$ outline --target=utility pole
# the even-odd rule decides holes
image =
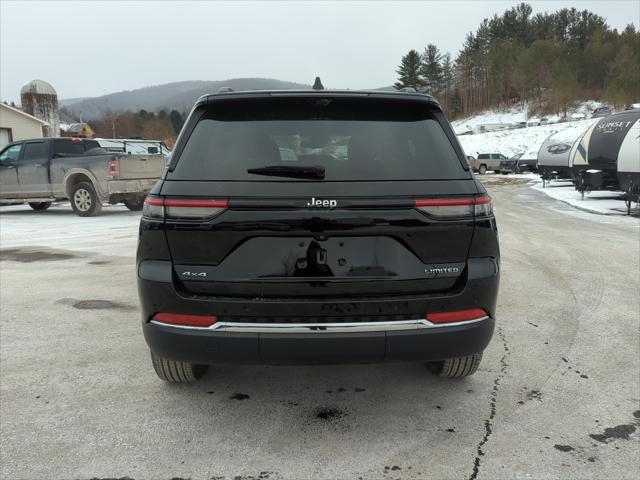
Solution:
[[[115,120],[115,119],[112,119],[112,138],[116,139]]]

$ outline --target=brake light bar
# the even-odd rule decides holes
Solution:
[[[425,318],[430,322],[438,324],[447,323],[452,323],[469,321],[482,319],[488,317],[487,312],[483,309],[478,308],[476,309],[471,309],[455,311],[434,313],[428,313]]]
[[[216,316],[182,314],[169,313],[157,313],[153,316],[152,321],[173,325],[195,327],[209,327],[218,321]]]
[[[481,195],[483,196],[465,197],[423,198],[414,200],[414,208],[431,217],[440,218],[447,218],[482,217],[489,216],[493,213],[492,206],[492,199],[487,195]]]
[[[176,199],[148,196],[145,200],[145,205],[143,211],[143,216],[150,218],[158,218],[181,219],[191,220],[202,219],[209,219],[221,214],[224,210],[228,208],[228,201],[216,199]]]

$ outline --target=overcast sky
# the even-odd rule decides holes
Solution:
[[[217,2],[131,1],[41,2],[0,0],[0,99],[18,102],[20,86],[35,77],[52,83],[61,98],[93,96],[181,80],[219,80],[241,77],[267,77],[311,84],[317,74],[328,88],[375,88],[393,84],[400,57],[412,48],[421,50],[430,42],[455,55],[468,32],[475,31],[482,19],[516,5],[518,1],[345,2]],[[573,7],[590,10],[606,18],[609,25],[621,30],[629,23],[640,24],[640,1],[551,1],[529,1],[535,13]]]

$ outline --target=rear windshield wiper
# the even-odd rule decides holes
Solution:
[[[278,176],[296,178],[324,179],[325,175],[325,169],[321,166],[294,166],[272,165],[267,166],[247,169],[247,173],[252,174],[270,176]]]

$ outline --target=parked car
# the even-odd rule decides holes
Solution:
[[[533,150],[525,152],[518,157],[515,171],[516,173],[531,172],[537,172],[538,170],[537,162],[538,150]]]
[[[501,161],[500,166],[500,172],[504,174],[515,173],[517,169],[517,162],[520,157],[523,153],[518,153],[511,157]]]
[[[592,118],[605,117],[611,115],[611,111],[609,107],[603,106],[605,107],[600,107],[595,109],[591,116]]]
[[[212,363],[308,364],[395,361],[424,361],[441,377],[463,377],[475,372],[493,332],[500,269],[497,230],[489,196],[473,176],[436,99],[418,93],[302,90],[282,92],[236,92],[202,96],[196,103],[175,148],[167,171],[146,199],[139,231],[137,270],[143,329],[157,376],[168,382],[189,382],[201,377]],[[342,144],[347,155],[340,159],[323,152]],[[282,148],[293,150],[286,158],[282,158]]]
[[[165,164],[162,155],[123,155],[106,152],[95,140],[73,138],[41,138],[10,143],[0,153],[0,204],[28,203],[34,210],[45,210],[50,207],[52,202],[69,199],[74,212],[80,216],[96,215],[101,209],[103,202],[114,203],[123,203],[131,210],[141,210],[145,196],[162,174]]]
[[[487,171],[491,170],[496,173],[500,173],[501,169],[501,163],[503,160],[507,160],[507,157],[501,154],[495,153],[490,154],[479,154],[476,159],[472,163],[470,160],[470,165],[473,170],[483,176]]]

